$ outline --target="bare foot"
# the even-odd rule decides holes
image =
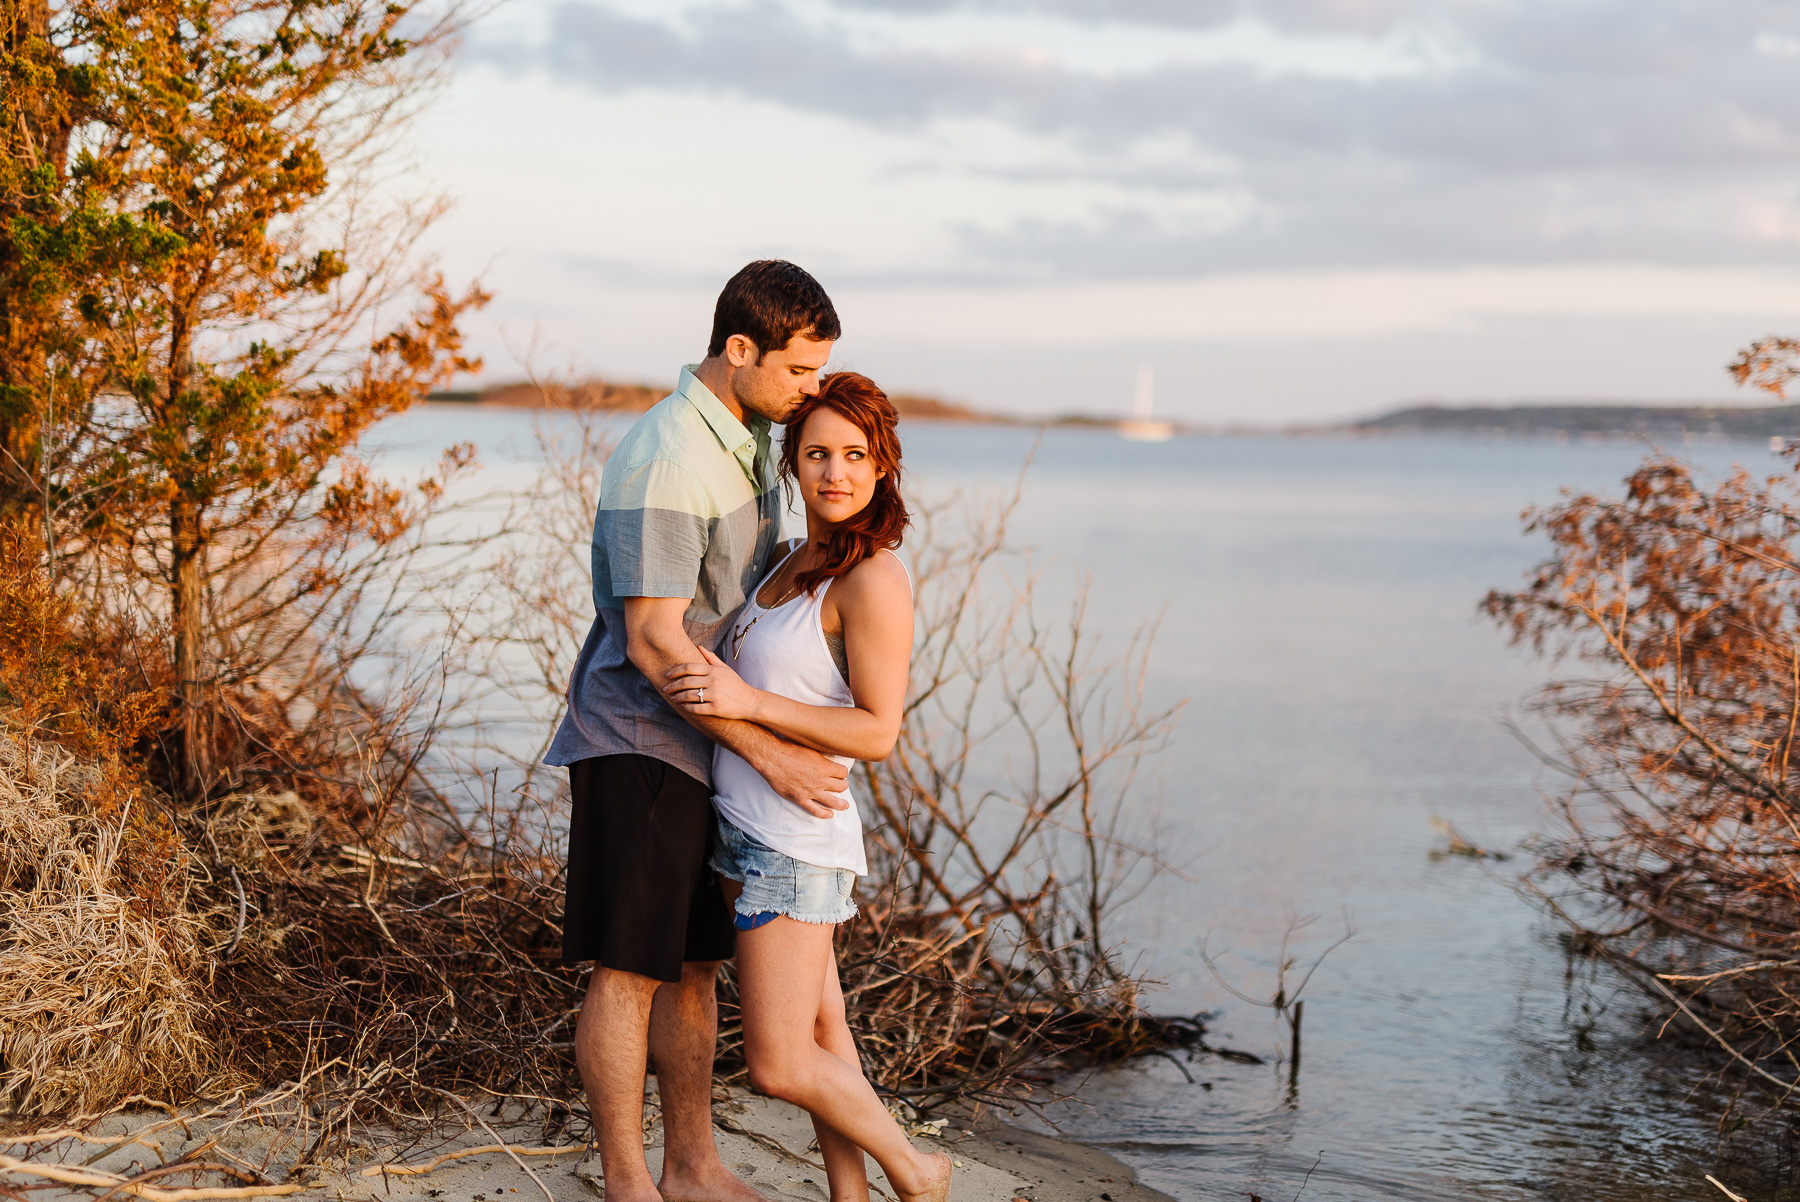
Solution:
[[[933,1162],[934,1174],[929,1178],[930,1184],[925,1188],[916,1192],[898,1190],[900,1202],[948,1202],[952,1177],[954,1170],[952,1158],[948,1155],[927,1153],[926,1159]]]
[[[666,1168],[657,1186],[663,1202],[770,1202],[766,1197],[720,1164],[710,1171],[699,1174],[676,1173]]]
[[[571,1168],[571,1173],[598,1196],[610,1199],[610,1202],[659,1202],[659,1195],[651,1182],[646,1169],[640,1164],[639,1179],[622,1180],[608,1190],[597,1147],[590,1145],[580,1161]]]

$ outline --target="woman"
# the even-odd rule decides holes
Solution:
[[[908,519],[900,493],[900,454],[895,411],[882,391],[859,373],[839,372],[821,379],[820,391],[789,419],[779,461],[784,482],[798,490],[806,511],[807,537],[789,549],[735,617],[721,657],[670,669],[664,691],[671,703],[696,714],[751,721],[849,763],[885,759],[899,735],[913,632],[911,579],[895,552]],[[853,879],[866,871],[860,818],[849,792],[840,795],[849,807],[821,820],[781,797],[745,761],[719,746],[713,766],[719,852],[715,858],[739,929],[737,972],[749,1077],[757,1089],[810,1111],[828,1173],[832,1202],[867,1202],[864,1151],[875,1159],[905,1202],[945,1202],[952,1169],[949,1157],[915,1150],[866,1081],[847,1022],[833,951],[834,926],[854,915]]]

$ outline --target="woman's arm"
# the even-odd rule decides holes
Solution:
[[[829,595],[842,621],[853,705],[848,707],[808,705],[746,684],[730,667],[703,649],[704,664],[678,664],[667,671],[663,692],[675,707],[693,715],[749,720],[818,751],[868,761],[884,760],[897,741],[904,705],[913,632],[912,594],[904,567],[891,555],[877,554],[834,582]],[[704,703],[695,699],[703,691]]]

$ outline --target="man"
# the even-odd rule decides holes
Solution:
[[[683,369],[677,389],[640,418],[610,456],[605,470],[592,543],[595,619],[571,678],[568,712],[546,759],[571,768],[572,806],[563,951],[565,961],[596,960],[576,1031],[576,1056],[595,1125],[608,1202],[750,1202],[761,1197],[723,1167],[713,1139],[710,1103],[716,1019],[714,980],[719,962],[733,953],[736,934],[709,859],[713,827],[710,780],[714,741],[744,756],[784,797],[821,818],[843,807],[846,771],[833,760],[746,722],[679,715],[654,686],[674,664],[700,661],[699,646],[715,650],[728,620],[760,578],[778,533],[781,506],[770,453],[770,429],[814,393],[841,326],[830,300],[810,274],[785,261],[757,261],[736,273],[718,298],[706,359]],[[655,1059],[665,1136],[663,1176],[653,1185],[641,1148],[642,1101],[647,1055]]]

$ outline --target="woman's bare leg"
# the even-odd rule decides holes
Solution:
[[[831,1202],[868,1202],[868,1181],[865,1154],[853,1141],[815,1116],[813,1122],[827,1174]],[[827,958],[827,978],[815,1024],[815,1040],[819,1045],[860,1070],[860,1061],[848,1026],[834,955]],[[743,888],[743,884],[721,875],[719,879],[731,911],[735,914],[735,903]]]
[[[752,1084],[763,1092],[802,1107],[876,1160],[904,1202],[946,1202],[952,1169],[948,1156],[921,1153],[912,1146],[860,1072],[852,1046],[847,1059],[819,1045],[817,1030],[833,959],[832,925],[805,923],[782,915],[751,931],[739,932],[737,961],[746,1054]],[[839,1146],[830,1156],[846,1161]]]
[[[853,1141],[820,1118],[814,1116],[814,1127],[826,1169],[832,1202],[867,1202],[869,1195],[865,1153]],[[814,1029],[816,1044],[860,1071],[860,1059],[849,1027],[835,961],[834,954],[827,959],[824,990]]]

